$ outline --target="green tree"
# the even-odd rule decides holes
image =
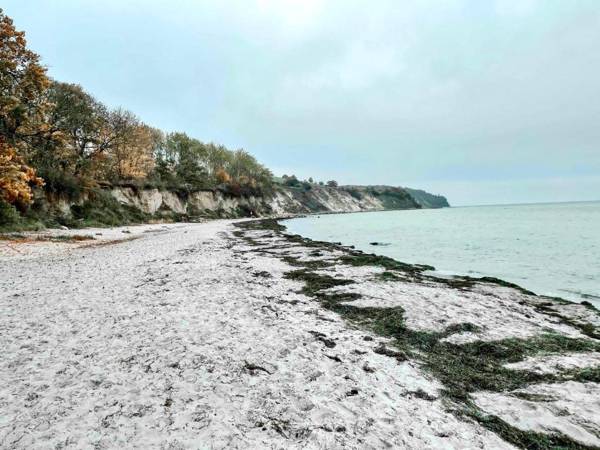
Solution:
[[[166,181],[170,184],[176,184],[194,189],[207,187],[209,185],[208,164],[208,150],[205,144],[180,132],[167,134],[162,144],[155,153],[157,160],[156,164],[157,168],[156,172],[161,180]]]
[[[90,163],[94,154],[102,150],[101,144],[106,145],[106,132],[109,122],[109,112],[106,107],[76,84],[63,83],[54,81],[48,92],[48,97],[52,107],[49,117],[49,124],[52,129],[61,133],[65,140],[64,145],[50,153],[43,163],[59,162],[64,171],[68,166],[76,175],[90,169]]]

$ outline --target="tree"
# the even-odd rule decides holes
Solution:
[[[112,161],[112,178],[122,179],[146,179],[153,169],[155,164],[154,157],[154,152],[156,147],[159,143],[160,135],[158,131],[144,124],[138,123],[133,123],[122,138],[109,153],[109,157]]]
[[[213,183],[220,183],[216,174],[222,170],[228,171],[232,158],[232,152],[228,150],[223,146],[210,143],[206,145],[207,151],[207,165],[208,173]]]
[[[155,175],[160,180],[167,183],[168,185],[193,189],[204,188],[211,184],[209,170],[209,150],[207,145],[180,132],[167,134],[160,145],[158,145],[155,152],[156,164]]]
[[[207,166],[208,152],[203,143],[193,138],[191,138],[184,133],[172,133],[167,136],[167,145],[175,163],[174,167],[175,173],[178,179],[185,184],[193,188],[200,188],[206,186],[208,175]]]
[[[301,182],[298,180],[296,176],[292,174],[291,176],[287,177],[284,181],[284,185],[288,186],[289,187],[299,187],[301,186]]]
[[[96,153],[105,149],[100,146],[104,143],[106,148],[106,134],[109,123],[109,112],[106,107],[76,84],[63,83],[54,81],[48,91],[48,99],[52,106],[48,118],[50,129],[59,133],[64,140],[63,145],[46,147],[45,155],[40,156],[36,159],[41,165],[48,166],[57,164],[64,170],[68,170],[77,175],[81,175],[91,168],[91,161]]]
[[[45,69],[39,62],[39,56],[27,49],[24,33],[16,30],[11,19],[0,10],[0,198],[23,209],[32,201],[32,185],[40,185],[44,182],[36,176],[34,169],[27,165],[24,158],[31,151],[31,140],[49,132],[44,120],[48,105],[45,93],[49,83]]]
[[[34,169],[26,165],[22,157],[18,155],[15,149],[0,138],[0,199],[8,203],[16,206],[19,210],[24,211],[33,199],[31,186],[43,186],[43,180],[36,176]]]
[[[45,93],[50,83],[46,75],[46,70],[39,62],[39,56],[27,48],[25,34],[16,30],[13,25],[13,21],[0,10],[0,134],[5,137],[7,143],[14,145],[20,144],[25,139],[47,131],[44,125],[44,116],[49,106]]]
[[[337,181],[333,180],[329,180],[331,181],[327,181],[327,186],[330,187],[338,187],[338,185]]]

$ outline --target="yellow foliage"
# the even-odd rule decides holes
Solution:
[[[116,166],[116,172],[119,177],[123,179],[142,179],[147,177],[154,167],[155,162],[153,152],[156,137],[156,133],[148,126],[136,124],[129,129],[122,143],[114,148],[111,155]]]
[[[40,135],[48,131],[43,126],[45,114],[49,106],[44,94],[50,83],[46,74],[46,70],[39,62],[39,56],[27,48],[24,33],[16,30],[11,19],[5,15],[0,8],[0,125],[0,130],[10,143],[25,137],[30,137]]]
[[[25,164],[23,158],[19,156],[14,148],[0,140],[0,198],[10,204],[14,204],[22,208],[32,203],[33,199],[32,186],[42,186],[44,183],[42,179],[36,176],[35,170]]]
[[[222,184],[225,183],[229,183],[231,180],[231,176],[222,168],[221,168],[216,171],[215,175],[218,182],[218,183]]]

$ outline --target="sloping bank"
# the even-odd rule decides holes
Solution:
[[[393,209],[409,209],[450,206],[445,198],[428,194],[423,191],[412,191],[405,188],[384,186],[350,186],[332,187],[313,184],[296,187],[278,186],[271,192],[259,194],[233,192],[225,186],[216,189],[191,191],[162,190],[155,188],[142,188],[132,184],[116,186],[106,185],[102,188],[79,190],[73,194],[66,193],[38,192],[33,206],[26,217],[34,224],[38,222],[47,226],[64,225],[71,227],[131,224],[153,221],[192,221],[198,218],[225,218],[256,217],[276,215],[339,212],[375,211]]]
[[[274,257],[288,265],[285,278],[303,283],[301,292],[312,299],[321,307],[338,314],[354,327],[367,330],[389,339],[389,344],[376,346],[372,351],[395,359],[399,365],[416,363],[442,384],[437,393],[421,392],[419,397],[438,404],[461,420],[482,426],[514,446],[529,449],[583,449],[600,448],[600,314],[591,305],[570,303],[559,299],[538,296],[515,285],[497,279],[460,277],[448,279],[431,276],[428,272],[433,267],[405,264],[392,259],[325,242],[318,242],[285,233],[285,227],[273,219],[239,223],[236,236],[247,243],[245,255],[252,254],[253,258]],[[332,349],[337,344],[325,334],[319,333],[314,336]]]

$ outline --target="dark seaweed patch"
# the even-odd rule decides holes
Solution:
[[[332,261],[302,261],[290,255],[277,255],[291,265],[302,268],[285,273],[286,278],[304,282],[302,293],[315,299],[325,308],[335,312],[348,321],[391,339],[393,348],[381,345],[375,348],[376,352],[396,359],[400,362],[410,358],[415,359],[444,385],[442,395],[448,408],[459,417],[475,421],[517,447],[529,449],[591,449],[561,434],[547,434],[521,430],[492,415],[486,415],[473,404],[470,394],[482,390],[503,392],[525,387],[531,384],[560,382],[565,380],[600,381],[600,367],[565,371],[558,374],[541,374],[530,371],[507,369],[504,364],[521,361],[530,356],[579,352],[600,351],[600,344],[597,340],[572,338],[552,332],[526,339],[512,338],[489,342],[481,341],[459,344],[444,341],[445,338],[457,333],[482,331],[471,322],[451,325],[441,332],[418,331],[406,327],[403,308],[356,307],[351,302],[359,298],[361,294],[340,292],[330,289],[355,283],[354,281],[315,272],[315,270],[332,265]],[[527,295],[534,294],[511,283],[488,277],[480,279],[465,277],[446,279],[422,276],[422,272],[434,269],[429,266],[417,266],[399,262],[383,256],[366,254],[333,244],[309,240],[296,235],[281,234],[286,228],[274,221],[242,222],[245,229],[270,229],[289,242],[318,250],[312,250],[315,256],[323,250],[332,249],[346,253],[335,262],[351,266],[369,266],[382,267],[387,270],[377,276],[384,281],[406,281],[402,274],[409,274],[412,282],[424,278],[442,282],[455,289],[469,289],[477,282],[491,283],[516,289]],[[556,303],[534,305],[538,311],[555,316],[593,337],[599,337],[590,324],[577,323],[562,316],[551,307]],[[328,357],[339,360],[337,355]]]

